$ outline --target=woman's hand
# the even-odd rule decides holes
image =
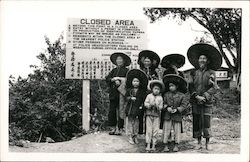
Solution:
[[[196,98],[198,101],[199,102],[205,102],[206,101],[205,97],[197,95]]]
[[[172,113],[173,110],[172,107],[168,107],[167,110],[169,113]]]
[[[131,100],[134,101],[136,100],[136,97],[131,97]]]
[[[172,109],[172,113],[171,111],[172,114],[177,112],[177,109]]]
[[[116,86],[120,86],[121,83],[120,80],[115,80],[115,82]]]

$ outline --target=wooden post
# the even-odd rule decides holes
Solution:
[[[83,80],[82,89],[82,128],[87,131],[90,129],[90,80]]]

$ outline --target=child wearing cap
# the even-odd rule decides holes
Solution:
[[[170,75],[166,75],[163,79],[163,81],[166,87],[166,92],[164,95],[164,107],[163,111],[165,112],[163,118],[163,142],[165,145],[164,152],[169,152],[169,148],[168,146],[172,139],[174,139],[175,144],[173,150],[175,152],[179,151],[178,146],[179,142],[180,144],[181,127],[182,119],[182,112],[186,109],[188,105],[188,101],[184,94],[185,93],[187,89],[186,88],[187,83],[186,82],[183,78],[175,74],[168,74]]]
[[[157,74],[158,67],[160,63],[160,58],[158,54],[153,51],[149,50],[142,50],[138,55],[138,63],[141,70],[146,73],[147,78],[149,81],[154,80],[158,80],[160,76],[158,72]],[[145,108],[143,105],[143,109],[140,111],[139,120],[139,135],[143,135],[145,132]]]
[[[155,147],[157,140],[157,136],[159,128],[160,117],[160,113],[163,107],[163,99],[161,95],[161,92],[164,91],[164,85],[161,81],[157,80],[153,80],[150,84],[150,89],[153,91],[149,94],[148,94],[145,100],[144,105],[146,108],[146,113],[145,111],[146,119],[146,142],[147,146],[146,147],[146,151],[154,151],[156,150]],[[152,144],[152,148],[150,148],[151,142]]]
[[[121,132],[124,126],[124,122],[125,114],[124,106],[125,98],[124,100],[125,94],[125,83],[126,75],[129,70],[129,69],[125,67],[130,65],[131,61],[130,57],[123,53],[120,53],[116,52],[118,53],[113,53],[110,57],[111,62],[117,66],[116,68],[112,69],[108,75],[106,77],[106,81],[109,87],[109,95],[110,105],[108,117],[108,125],[112,127],[112,131],[108,133],[111,135],[121,135]]]
[[[138,142],[137,138],[139,126],[139,118],[138,118],[144,102],[146,95],[147,86],[148,82],[147,77],[144,72],[138,69],[133,69],[128,72],[127,76],[126,87],[127,88],[126,93],[126,97],[127,103],[125,112],[128,119],[127,122],[128,140],[130,144],[137,144]]]

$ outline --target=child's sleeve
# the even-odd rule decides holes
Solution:
[[[144,106],[147,108],[151,107],[150,106],[150,95],[147,95],[147,96],[144,102]]]
[[[177,107],[177,109],[181,114],[188,106],[189,102],[186,96],[185,97],[184,93],[180,99],[180,105],[181,106]]]
[[[163,109],[163,97],[161,97],[160,96],[159,101],[158,109],[161,110]]]
[[[168,106],[167,99],[168,101],[167,97],[167,93],[164,94],[163,103],[163,108],[167,108]]]

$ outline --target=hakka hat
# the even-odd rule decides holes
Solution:
[[[187,53],[188,59],[193,66],[197,69],[199,68],[199,61],[198,63],[199,58],[201,55],[205,55],[208,59],[209,61],[208,68],[213,70],[217,70],[221,66],[222,62],[222,57],[219,51],[214,47],[208,44],[202,43],[198,43],[193,45],[189,48]]]
[[[155,85],[158,85],[160,88],[162,93],[163,92],[165,91],[165,86],[163,82],[159,80],[151,80],[149,83],[149,87],[151,91]]]
[[[161,62],[161,66],[165,68],[166,68],[170,67],[171,63],[175,62],[175,63],[177,67],[178,68],[182,67],[185,63],[185,57],[183,55],[179,54],[170,54],[165,56],[164,56]]]
[[[154,52],[149,50],[144,50],[140,52],[138,56],[138,64],[141,66],[143,66],[143,62],[145,58],[149,58],[152,62],[152,66],[153,68],[157,68],[160,62],[160,58],[157,53]]]
[[[178,90],[183,93],[186,93],[187,91],[187,83],[181,76],[174,74],[167,74],[169,75],[165,75],[163,79],[163,81],[166,87],[166,91],[169,91],[169,83],[172,83],[177,85],[178,86]]]
[[[129,56],[125,54],[120,52],[115,52],[117,53],[113,53],[110,57],[111,62],[116,65],[117,65],[116,60],[118,56],[121,56],[124,60],[124,64],[125,66],[129,66],[131,64],[131,60]]]
[[[126,87],[130,87],[128,88],[132,87],[132,82],[134,78],[135,78],[139,79],[140,83],[140,86],[145,89],[147,89],[148,81],[146,74],[141,70],[137,69],[132,69],[128,71],[126,78],[127,78],[126,83]]]

